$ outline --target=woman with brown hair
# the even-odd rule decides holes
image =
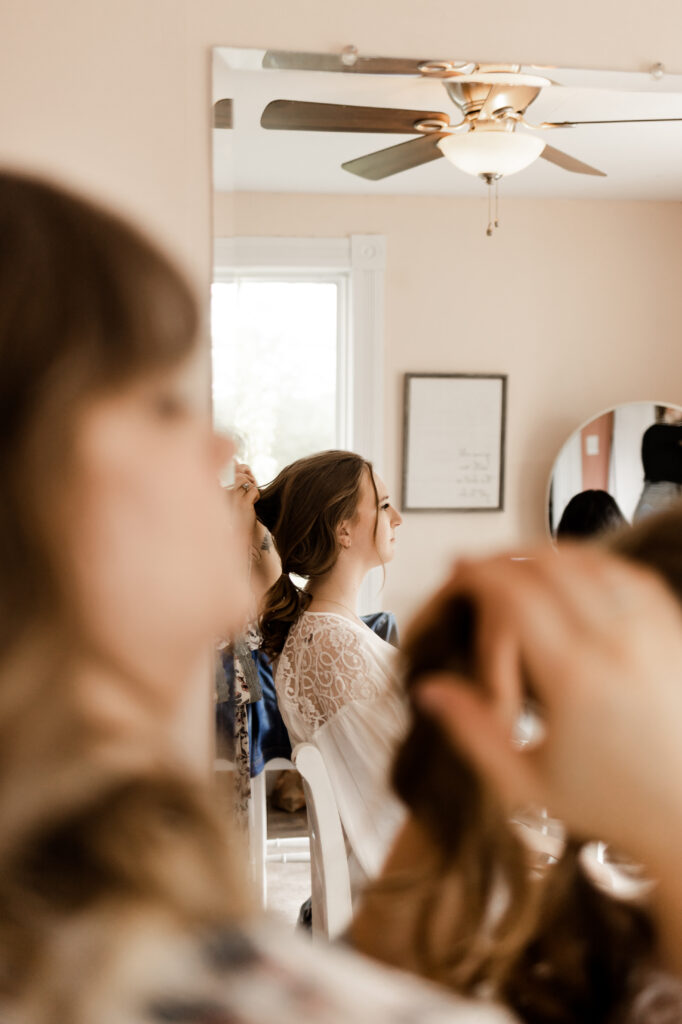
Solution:
[[[581,558],[606,599],[602,605],[581,581],[570,580],[571,566],[564,556],[536,553],[526,564],[500,558],[478,567],[466,564],[421,613],[406,641],[407,685],[412,701],[412,724],[394,766],[394,784],[411,814],[379,880],[372,886],[351,930],[355,946],[367,954],[438,981],[457,992],[487,992],[531,1024],[593,1022],[672,1024],[682,1015],[682,993],[656,972],[665,966],[682,969],[682,958],[657,938],[657,924],[679,936],[681,928],[647,910],[644,899],[652,885],[631,886],[633,895],[625,900],[604,885],[604,870],[590,861],[590,840],[611,839],[654,870],[661,853],[656,844],[656,803],[645,809],[629,788],[616,796],[612,781],[593,768],[609,759],[575,743],[562,753],[573,758],[571,786],[581,794],[565,809],[554,793],[515,784],[536,761],[532,743],[527,754],[509,741],[525,695],[537,709],[547,687],[563,718],[553,720],[557,731],[574,728],[570,699],[580,676],[593,682],[593,705],[584,724],[585,741],[611,751],[603,690],[621,675],[625,703],[631,667],[623,650],[651,673],[651,687],[661,667],[652,645],[641,643],[651,611],[642,603],[625,609],[631,625],[625,626],[618,600],[629,601],[627,585],[618,588],[619,565],[606,576],[598,554],[568,545],[570,559]],[[682,603],[682,513],[678,510],[617,534],[608,542],[612,552],[653,569]],[[567,819],[568,837],[557,863],[538,871],[533,852],[512,822],[516,811],[531,799]],[[611,638],[594,670],[586,653],[602,621]],[[626,754],[638,771],[652,754],[635,739]],[[607,805],[586,824],[582,803],[598,802],[603,787]],[[663,670],[681,683],[682,650]],[[563,567],[568,580],[558,601],[546,580],[561,579]],[[427,704],[421,694],[432,680],[439,703]],[[522,630],[533,642],[522,652],[518,638]],[[665,759],[658,775],[663,790],[668,784]],[[586,607],[575,610],[583,593]],[[536,747],[543,758],[544,741]]]
[[[275,683],[279,706],[293,745],[302,741],[315,742],[323,756],[351,850],[351,876],[354,888],[377,874],[404,815],[389,788],[390,763],[407,724],[397,678],[397,652],[357,616],[359,592],[368,571],[393,559],[396,530],[402,519],[391,503],[384,483],[365,459],[351,452],[331,450],[304,458],[286,467],[272,483],[262,489],[255,513],[272,534],[282,565],[282,575],[267,594],[261,624],[265,651],[276,660]],[[292,579],[292,573],[306,581],[302,588]]]
[[[31,178],[0,172],[0,842],[0,1018],[21,1024],[300,1024],[301,1020],[334,1024],[371,1019],[374,1024],[501,1020],[494,1012],[452,1001],[357,960],[324,954],[252,916],[241,852],[218,817],[214,793],[181,759],[172,738],[199,667],[207,677],[206,656],[215,637],[238,630],[247,615],[246,536],[218,483],[219,468],[233,455],[232,444],[215,436],[192,377],[199,349],[197,304],[183,277],[151,244],[119,219],[76,197]]]
[[[129,1020],[144,1019],[121,955],[126,945],[152,957],[165,922],[175,936],[193,920],[209,931],[243,918],[248,905],[238,884],[240,865],[216,823],[204,787],[182,764],[171,740],[194,678],[205,670],[207,638],[237,627],[245,610],[246,582],[239,547],[216,477],[232,446],[213,434],[207,414],[196,405],[192,375],[199,331],[195,299],[181,275],[147,241],[115,217],[46,183],[1,172],[0,189],[0,790],[0,1007],[20,1021],[102,1021],[109,1001],[113,1021],[124,1017],[123,1002],[130,997]],[[119,967],[128,976],[121,991],[108,990]],[[149,978],[152,1000],[158,979]]]

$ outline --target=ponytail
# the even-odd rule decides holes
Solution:
[[[294,584],[288,573],[283,573],[266,593],[264,607],[260,623],[260,631],[263,639],[262,648],[271,659],[276,658],[281,652],[291,627],[312,601],[312,596]]]
[[[358,455],[348,451],[330,450],[300,459],[283,469],[275,480],[261,489],[259,498],[254,507],[258,520],[270,531],[282,563],[283,574],[267,592],[260,624],[264,651],[271,658],[277,657],[281,652],[290,629],[312,601],[312,595],[295,585],[290,576],[291,572],[310,581],[320,578],[332,569],[338,557],[337,526],[344,520],[352,519],[356,512],[363,476],[367,473],[373,484],[372,465]]]
[[[419,973],[458,991],[470,993],[484,980],[492,985],[499,999],[528,1024],[571,1024],[575,1021],[621,1021],[625,1015],[623,1005],[654,950],[656,934],[647,911],[599,891],[583,872],[580,856],[583,838],[570,837],[558,862],[541,879],[530,875],[523,846],[497,796],[471,765],[467,756],[451,744],[437,723],[413,706],[411,729],[396,756],[392,783],[413,816],[429,836],[439,858],[428,873],[406,873],[400,883],[416,908],[412,935],[405,938],[405,957],[412,956]],[[465,594],[438,599],[414,625],[403,646],[407,692],[414,697],[423,678],[440,669],[468,678],[471,688],[482,690],[477,643],[480,627],[478,608]],[[462,896],[456,914],[443,896],[454,880]],[[375,898],[396,900],[396,893],[378,884]],[[493,921],[490,910],[498,905],[502,893],[506,904]],[[377,947],[360,949],[378,955]]]

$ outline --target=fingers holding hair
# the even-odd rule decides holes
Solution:
[[[478,770],[492,785],[505,805],[511,808],[523,803],[545,804],[547,795],[541,774],[535,766],[534,759],[529,753],[523,753],[513,746],[506,722],[502,720],[493,703],[472,689],[465,680],[451,674],[439,674],[423,678],[415,698],[418,707],[436,720],[451,744],[467,756]]]
[[[464,752],[507,800],[539,801],[584,834],[602,835],[637,852],[638,834],[630,826],[632,793],[639,790],[646,794],[643,806],[655,806],[660,794],[659,755],[678,765],[681,761],[678,724],[682,717],[682,612],[665,585],[651,573],[610,555],[577,547],[559,555],[540,552],[532,561],[516,562],[499,558],[464,564],[449,585],[450,595],[461,591],[477,607],[477,621],[484,623],[484,654],[479,660],[484,686],[473,689],[469,680],[448,676],[421,679],[413,696],[418,705],[437,719],[452,743]],[[546,738],[532,749],[514,749],[504,710],[514,692],[529,692],[539,702]]]

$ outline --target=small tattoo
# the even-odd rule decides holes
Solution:
[[[260,550],[267,552],[271,550],[272,544],[270,534],[266,531],[260,546]]]

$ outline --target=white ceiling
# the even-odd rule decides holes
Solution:
[[[221,48],[214,51],[213,99],[234,99],[234,129],[214,130],[214,186],[219,190],[347,194],[485,196],[486,185],[441,159],[373,183],[341,170],[342,162],[416,137],[372,134],[273,131],[260,128],[262,109],[274,98],[443,111],[450,114],[454,123],[460,117],[439,80],[398,76],[368,75],[259,69],[263,51]],[[548,143],[606,172],[609,177],[599,178],[567,172],[541,159],[520,173],[502,180],[503,195],[532,198],[581,198],[682,200],[682,121],[678,124],[583,126],[546,132]],[[553,69],[543,72],[560,85],[545,88],[526,113],[529,121],[669,117],[682,117],[682,75],[665,74],[659,81],[647,73]]]

